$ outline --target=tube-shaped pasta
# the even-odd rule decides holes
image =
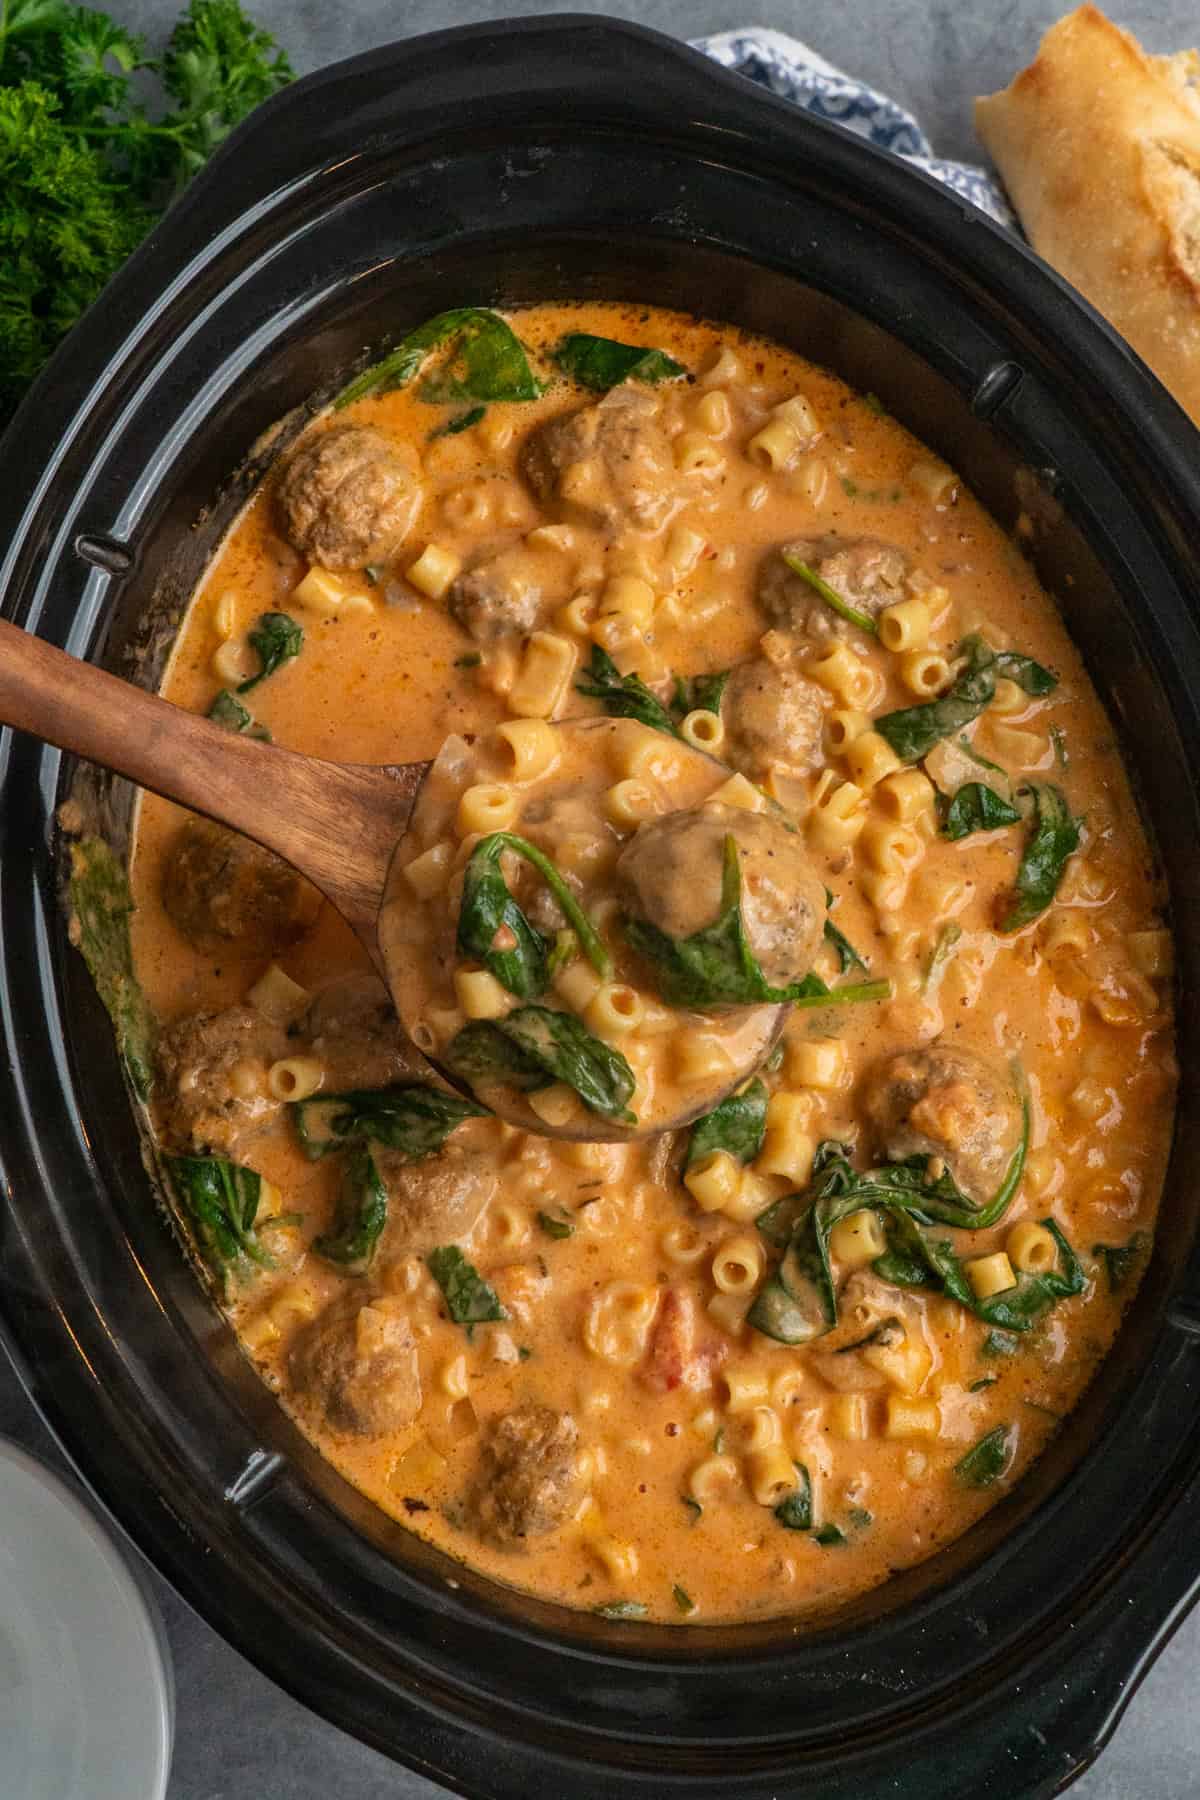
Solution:
[[[589,636],[607,652],[622,674],[646,671],[647,645],[644,633],[621,615],[610,615],[605,617],[594,617],[589,626]]]
[[[703,1508],[716,1501],[738,1481],[739,1475],[738,1465],[732,1457],[727,1455],[714,1455],[705,1459],[692,1470],[688,1480],[688,1493]]]
[[[553,979],[555,990],[573,1011],[582,1014],[603,985],[601,978],[584,958],[579,957],[558,970]]]
[[[693,1266],[702,1260],[709,1250],[709,1240],[687,1222],[679,1221],[667,1227],[659,1239],[660,1248],[669,1261],[684,1266]]]
[[[236,590],[227,587],[217,596],[212,609],[212,623],[217,635],[223,640],[234,635],[239,598]]]
[[[1039,734],[1015,726],[997,725],[992,729],[992,739],[997,755],[1003,757],[1006,764],[1011,764],[1019,768],[1031,770],[1040,767],[1047,759],[1048,741]]]
[[[838,753],[845,751],[851,743],[871,730],[871,720],[866,712],[837,707],[827,715],[825,723],[825,735],[827,744],[831,751]]]
[[[705,804],[729,806],[755,813],[763,812],[767,806],[766,796],[741,773],[736,773],[711,794]]]
[[[444,891],[448,883],[455,852],[453,844],[447,840],[434,845],[409,862],[403,869],[404,878],[418,898],[427,900]]]
[[[853,1268],[865,1266],[884,1254],[887,1247],[886,1238],[879,1218],[872,1209],[863,1208],[837,1223],[830,1234],[829,1245],[831,1254],[843,1267]]]
[[[725,1410],[732,1413],[743,1413],[766,1404],[769,1391],[768,1379],[764,1370],[752,1366],[737,1365],[721,1372],[718,1381],[718,1390],[724,1394]]]
[[[566,637],[538,630],[531,635],[525,647],[517,673],[508,694],[508,704],[511,711],[523,718],[545,720],[554,713],[568,684],[577,659],[577,647]]]
[[[953,500],[960,480],[953,470],[943,464],[928,460],[922,459],[913,463],[908,472],[908,482],[934,505],[945,504]]]
[[[846,1441],[863,1441],[870,1436],[870,1418],[867,1397],[861,1393],[838,1393],[831,1398],[828,1411],[828,1422],[830,1431],[833,1436]]]
[[[585,1344],[592,1353],[615,1366],[630,1367],[642,1358],[649,1332],[659,1305],[660,1293],[655,1286],[618,1280],[610,1282],[593,1297],[585,1318],[583,1333]]]
[[[804,671],[807,676],[831,693],[840,706],[853,710],[865,710],[870,704],[876,688],[876,676],[868,664],[856,654],[844,640],[835,639],[823,654],[807,663]]]
[[[656,787],[647,779],[639,777],[628,777],[615,784],[606,791],[603,804],[606,817],[620,829],[632,830],[645,820],[655,817],[662,808],[662,798]]]
[[[588,1003],[585,1018],[590,1029],[606,1040],[636,1030],[641,1022],[645,1008],[643,997],[629,984],[607,981],[602,983]]]
[[[561,752],[561,738],[557,729],[542,718],[524,717],[502,722],[496,729],[496,736],[507,746],[512,758],[511,778],[521,782],[536,780],[550,772],[558,762]]]
[[[1014,1269],[1023,1273],[1045,1274],[1054,1268],[1057,1260],[1057,1246],[1051,1233],[1043,1225],[1030,1221],[1022,1221],[1013,1225],[1007,1235],[1005,1247],[1007,1255]]]
[[[505,1250],[518,1248],[528,1240],[530,1233],[529,1217],[522,1209],[507,1203],[492,1206],[488,1215],[493,1236],[498,1246]]]
[[[740,359],[730,346],[723,345],[715,352],[713,360],[709,366],[700,376],[700,385],[704,387],[735,386],[743,380],[744,372]]]
[[[626,1583],[636,1576],[639,1565],[638,1552],[633,1544],[605,1533],[589,1539],[589,1548],[605,1570],[614,1581]]]
[[[763,1143],[754,1165],[757,1175],[780,1176],[802,1188],[809,1179],[816,1146],[810,1131],[811,1105],[806,1095],[779,1090],[768,1102]]]
[[[900,653],[924,650],[927,646],[931,625],[929,609],[922,599],[910,598],[885,608],[880,614],[878,624],[880,641],[886,649],[894,653]]]
[[[616,774],[621,777],[669,781],[679,775],[681,765],[681,755],[675,742],[663,733],[643,725],[639,721],[620,720],[611,738],[610,760]]]
[[[782,1426],[778,1415],[772,1407],[766,1404],[759,1404],[749,1409],[741,1423],[741,1439],[744,1450],[760,1451],[782,1441]]]
[[[514,1004],[512,997],[488,970],[469,970],[460,968],[454,971],[454,987],[459,1006],[468,1020],[493,1019],[504,1017]]]
[[[724,745],[726,734],[725,727],[719,715],[704,709],[698,709],[686,714],[679,728],[682,739],[695,748],[711,755],[717,755]]]
[[[909,692],[921,699],[929,699],[939,694],[950,685],[952,677],[950,666],[946,658],[934,650],[923,649],[907,652],[901,656],[899,662],[900,679]]]
[[[785,1054],[789,1080],[802,1087],[834,1092],[846,1086],[850,1078],[849,1055],[845,1042],[836,1038],[792,1038],[788,1042]]]
[[[1029,698],[1017,683],[1007,678],[1002,677],[996,680],[994,694],[989,710],[1001,717],[1018,715],[1026,711],[1030,705]]]
[[[612,577],[606,584],[597,608],[599,617],[619,617],[641,630],[646,630],[653,616],[655,599],[654,591],[649,582],[634,575],[622,574]]]
[[[674,457],[677,468],[683,473],[713,479],[720,475],[726,467],[726,457],[709,435],[696,431],[681,433],[674,443]]]
[[[438,1377],[438,1384],[443,1394],[454,1400],[465,1399],[468,1393],[469,1383],[466,1358],[464,1354],[460,1354],[442,1365]]]
[[[968,1260],[963,1265],[964,1271],[977,1298],[986,1299],[1016,1286],[1016,1278],[1007,1253],[1000,1251]]]
[[[212,672],[225,687],[234,687],[254,674],[258,662],[247,642],[240,638],[230,638],[219,645],[211,659]]]
[[[280,1059],[271,1065],[267,1073],[268,1092],[277,1100],[292,1102],[306,1099],[319,1089],[324,1079],[324,1065],[317,1059],[306,1055]]]
[[[762,1506],[774,1508],[798,1487],[798,1471],[782,1444],[775,1444],[763,1449],[750,1452],[745,1459],[749,1487],[755,1501]]]
[[[882,1334],[876,1341],[864,1346],[860,1354],[864,1363],[885,1378],[892,1387],[905,1394],[916,1394],[926,1382],[932,1366],[932,1354],[923,1337],[916,1330],[905,1331],[898,1335],[894,1332]]]
[[[574,548],[576,539],[575,531],[569,524],[563,523],[537,525],[527,533],[524,540],[526,546],[536,549],[545,548],[569,552]]]
[[[852,782],[844,782],[830,787],[816,798],[806,821],[807,838],[815,850],[831,855],[836,855],[847,849],[856,841],[866,822],[866,797],[862,789]]]
[[[442,599],[461,571],[462,561],[456,553],[436,543],[429,543],[417,558],[405,571],[405,580],[430,599]]]
[[[310,991],[291,979],[278,964],[272,963],[248,991],[246,997],[249,1004],[269,1018],[282,1023],[289,1023],[305,1010],[312,998]]]
[[[871,790],[887,777],[900,770],[901,763],[895,752],[878,732],[867,731],[853,740],[845,750],[846,761],[852,780],[865,792]]]
[[[508,785],[496,783],[481,783],[468,787],[461,795],[457,810],[457,827],[462,838],[474,833],[487,834],[510,829],[516,820],[518,812],[517,797]]]
[[[701,1210],[707,1212],[721,1212],[728,1202],[735,1197],[742,1179],[741,1164],[728,1151],[715,1151],[695,1163],[684,1173],[683,1182]]]
[[[707,1303],[707,1312],[717,1325],[731,1337],[737,1338],[743,1332],[746,1314],[750,1303],[749,1296],[715,1293]]]
[[[694,418],[697,429],[709,437],[721,438],[727,435],[732,425],[732,415],[727,394],[719,389],[711,389],[698,400],[694,410]]]
[[[565,1083],[556,1082],[550,1086],[527,1096],[529,1106],[544,1123],[553,1126],[564,1126],[576,1118],[580,1109],[580,1103],[574,1090]]]
[[[919,833],[908,825],[888,820],[871,820],[862,833],[862,849],[870,866],[884,873],[910,874],[925,855],[925,844]]]
[[[562,630],[584,638],[590,637],[592,625],[596,615],[596,600],[594,595],[585,592],[577,594],[555,614],[555,621]]]
[[[374,611],[373,603],[367,594],[347,587],[344,582],[323,569],[311,568],[292,591],[291,599],[308,610],[323,616],[339,615],[349,612]]]
[[[674,1048],[675,1075],[683,1084],[717,1079],[730,1073],[734,1066],[729,1050],[717,1037],[709,1035],[700,1030],[693,1030],[680,1037]]]
[[[936,1437],[940,1430],[940,1415],[937,1403],[932,1399],[918,1399],[899,1394],[891,1394],[887,1397],[885,1415],[885,1436],[891,1440]]]
[[[861,895],[881,913],[893,913],[903,905],[907,892],[908,876],[899,870],[886,872],[868,869],[860,876],[859,883]]]
[[[712,1260],[711,1271],[714,1284],[720,1292],[747,1295],[756,1289],[761,1278],[765,1262],[765,1251],[759,1239],[743,1234],[724,1240],[717,1248]]]
[[[886,815],[905,823],[915,824],[935,814],[935,790],[929,779],[921,770],[909,768],[890,775],[880,783],[875,798]]]

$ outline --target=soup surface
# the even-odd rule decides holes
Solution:
[[[366,953],[339,918],[281,866],[151,796],[142,801],[132,871],[135,972],[161,1028],[151,1110],[178,1207],[250,1357],[320,1452],[382,1508],[456,1557],[543,1597],[620,1616],[698,1623],[823,1609],[932,1554],[1016,1481],[1090,1382],[1138,1280],[1152,1229],[1173,1118],[1170,952],[1159,883],[1110,726],[1056,613],[1018,551],[952,474],[872,401],[777,344],[652,308],[587,304],[514,313],[517,353],[492,314],[434,330],[323,416],[244,510],[186,614],[163,690],[176,703],[321,757],[386,764],[434,757],[451,733],[472,738],[450,800],[427,816],[393,873],[384,939],[418,998],[407,1021],[438,1056],[461,1034],[524,1084],[531,1129],[517,1129],[443,1087],[400,1027]],[[518,1035],[515,1013],[536,1011],[617,1072],[628,1113],[718,1077],[765,984],[801,991],[762,1070],[698,1127],[630,1141],[561,1142],[535,1128],[587,1110],[580,1076]],[[603,976],[555,892],[495,831],[535,841],[614,963]],[[463,931],[463,887],[488,867],[508,886],[494,938]],[[774,889],[751,855],[767,839],[786,848]],[[557,722],[607,718],[593,754]],[[731,856],[743,883],[732,914],[720,880]]]

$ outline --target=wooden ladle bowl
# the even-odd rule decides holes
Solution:
[[[431,762],[379,766],[329,762],[237,735],[64,652],[0,619],[0,721],[117,772],[149,790],[234,829],[286,860],[341,913],[392,990],[376,929],[392,862]],[[577,1124],[554,1126],[538,1121],[522,1101],[492,1108],[524,1129],[571,1140],[632,1139],[688,1124],[737,1088],[772,1049],[788,1009],[764,1006],[763,1028],[748,1063],[689,1093],[686,1112],[638,1131],[588,1114]],[[464,1084],[434,1063],[440,1074],[458,1088]]]

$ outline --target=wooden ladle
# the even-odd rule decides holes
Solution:
[[[237,735],[62,651],[0,619],[0,721],[116,772],[149,790],[238,831],[284,859],[319,890],[351,926],[384,979],[389,980],[379,946],[377,923],[392,857],[406,829],[429,762],[385,766],[334,763]],[[548,1136],[587,1140],[643,1136],[590,1115],[577,1126],[532,1125],[524,1105],[512,1121]],[[655,1132],[685,1124],[714,1106],[753,1072],[753,1063],[703,1089],[691,1090],[686,1114],[654,1125]],[[755,1063],[770,1051],[787,1009],[769,1008],[773,1016]]]

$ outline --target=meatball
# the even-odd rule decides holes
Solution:
[[[823,601],[803,578],[795,574],[783,560],[784,553],[801,559],[853,608],[875,619],[882,610],[905,597],[910,560],[901,548],[870,536],[850,540],[833,534],[819,538],[794,540],[768,552],[759,578],[758,601],[772,621],[785,629],[815,639],[845,634],[854,628]]]
[[[526,634],[534,629],[546,607],[563,603],[571,595],[570,567],[561,552],[547,548],[534,549],[519,543],[481,561],[457,577],[448,591],[448,606],[451,614],[476,642],[487,644],[507,636]]]
[[[825,891],[796,832],[778,814],[754,814],[718,803],[678,812],[640,826],[619,857],[617,872],[628,910],[673,938],[687,938],[713,924],[720,913],[725,839],[732,835],[739,853],[742,875],[741,905],[747,941],[769,984],[781,988],[801,979],[810,971],[822,941],[825,915]]]
[[[422,1403],[416,1342],[408,1320],[396,1301],[381,1297],[363,1304],[336,1302],[300,1333],[291,1349],[288,1364],[292,1389],[297,1398],[317,1411],[329,1427],[369,1438],[402,1430],[415,1419]]]
[[[727,733],[727,754],[730,761],[754,780],[763,780],[774,769],[797,773],[813,769],[820,761],[825,698],[819,686],[793,670],[760,657],[735,667],[724,691],[722,711]]]
[[[495,1194],[498,1179],[493,1160],[456,1144],[449,1144],[438,1154],[413,1163],[401,1153],[378,1145],[374,1151],[376,1163],[390,1199],[386,1243],[389,1254],[423,1253],[446,1243],[461,1243],[478,1221]]]
[[[537,497],[549,510],[574,523],[612,530],[628,525],[648,532],[660,529],[683,498],[669,442],[660,421],[662,397],[632,383],[618,386],[598,402],[551,420],[529,436],[520,455],[522,471]]]
[[[888,1159],[896,1162],[921,1153],[942,1159],[961,1190],[976,1203],[985,1203],[1001,1184],[1021,1135],[1021,1107],[1011,1084],[978,1055],[937,1042],[929,1047],[901,1052],[889,1058],[869,1076],[865,1107],[880,1147]]]
[[[301,1033],[309,1039],[312,1053],[320,1060],[325,1071],[323,1089],[331,1093],[384,1087],[399,1082],[428,1079],[429,1066],[407,1037],[384,984],[375,974],[364,973],[336,980],[317,992],[301,1025]]]
[[[474,1508],[482,1533],[504,1547],[518,1547],[528,1538],[546,1535],[563,1524],[581,1496],[582,1481],[577,1462],[578,1430],[572,1415],[527,1402],[500,1418],[493,1426],[483,1450],[483,1465]]]
[[[323,901],[320,894],[283,860],[239,834],[204,819],[194,818],[184,824],[169,845],[162,877],[161,899],[170,920],[193,947],[207,955],[244,959],[274,955],[303,938],[313,926]]]
[[[409,450],[373,429],[348,424],[336,426],[308,439],[287,462],[276,495],[284,536],[307,560],[332,570],[349,570],[389,561],[398,552],[412,526],[422,498],[416,465]]]
[[[180,1019],[162,1034],[158,1048],[163,1136],[173,1145],[187,1150],[230,1152],[242,1136],[261,1129],[275,1116],[281,1103],[270,1096],[265,1081],[270,1064],[288,1054],[288,1039],[282,1027],[247,1005],[236,1005],[219,1012],[202,1012]]]

